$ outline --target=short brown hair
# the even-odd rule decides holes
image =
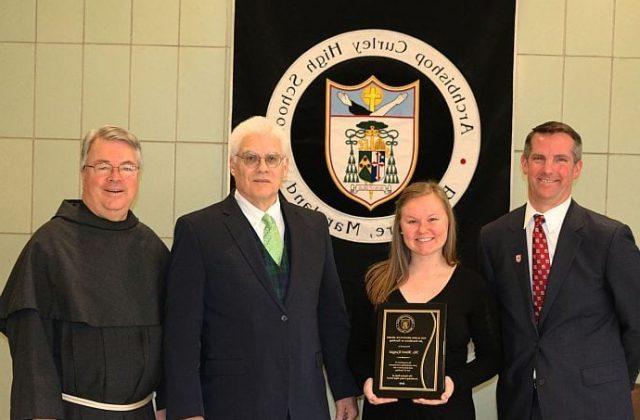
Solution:
[[[573,139],[574,145],[572,151],[575,163],[581,160],[582,150],[582,143],[581,136],[570,126],[568,124],[556,121],[548,121],[533,128],[526,138],[524,148],[523,154],[525,158],[529,158],[531,151],[531,147],[532,138],[537,134],[547,134],[564,133],[568,135]]]

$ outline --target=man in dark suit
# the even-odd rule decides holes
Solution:
[[[349,325],[325,217],[321,214],[288,203],[278,192],[289,165],[282,144],[283,132],[265,117],[253,117],[237,126],[231,134],[229,166],[237,188],[222,202],[179,218],[176,225],[168,283],[165,328],[165,370],[167,386],[167,414],[169,419],[198,418],[215,419],[326,420],[329,416],[323,371],[324,365],[336,405],[336,419],[353,419],[358,415],[354,397],[358,392],[346,361]]]
[[[572,182],[581,174],[581,137],[568,125],[552,121],[536,126],[527,137],[520,167],[528,179],[528,203],[484,227],[480,235],[480,252],[484,273],[500,304],[505,365],[500,374],[497,393],[499,418],[507,420],[540,419],[550,420],[632,419],[630,391],[636,379],[640,362],[640,254],[628,226],[584,208],[571,199]]]

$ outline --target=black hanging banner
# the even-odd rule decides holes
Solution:
[[[290,172],[281,190],[288,201],[326,214],[348,306],[369,265],[386,257],[391,233],[395,198],[409,182],[434,178],[444,187],[454,207],[459,225],[458,251],[464,265],[475,266],[476,241],[480,227],[509,210],[515,0],[480,2],[468,0],[433,1],[409,0],[400,2],[372,1],[283,1],[265,2],[236,0],[233,51],[232,126],[253,115],[267,115],[285,131],[291,155]]]

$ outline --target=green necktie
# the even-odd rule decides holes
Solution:
[[[275,221],[269,214],[265,213],[261,220],[266,224],[263,233],[263,244],[274,261],[280,266],[283,252],[283,242],[281,238]]]

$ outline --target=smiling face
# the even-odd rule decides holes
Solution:
[[[261,157],[259,164],[253,168],[249,167],[239,156],[230,156],[230,169],[235,181],[236,187],[239,193],[256,207],[262,210],[266,210],[275,202],[278,192],[288,168],[288,163],[286,158],[277,166],[273,168],[267,166],[265,162],[264,157],[270,154],[284,155],[282,146],[278,138],[272,135],[251,134],[242,140],[238,149],[238,155],[242,156],[248,153],[256,154]]]
[[[109,175],[99,175],[90,167],[83,167],[82,172],[83,187],[82,198],[83,202],[92,212],[100,217],[113,221],[121,221],[125,219],[138,190],[139,180],[138,172],[127,178],[123,178],[120,173],[115,167],[125,163],[139,164],[135,149],[123,141],[109,141],[98,137],[93,143],[87,155],[86,164],[91,165],[102,162],[110,163],[114,168]]]
[[[405,204],[401,210],[400,221],[400,226],[404,243],[411,252],[412,257],[421,256],[442,255],[442,250],[447,240],[449,222],[444,204],[436,194],[431,193],[410,200]]]
[[[528,180],[528,197],[531,204],[537,211],[544,212],[564,202],[571,194],[573,181],[580,176],[582,165],[582,160],[575,162],[573,154],[574,141],[568,134],[562,133],[545,134],[537,133],[531,140],[531,151],[528,157],[521,156],[521,167]]]

